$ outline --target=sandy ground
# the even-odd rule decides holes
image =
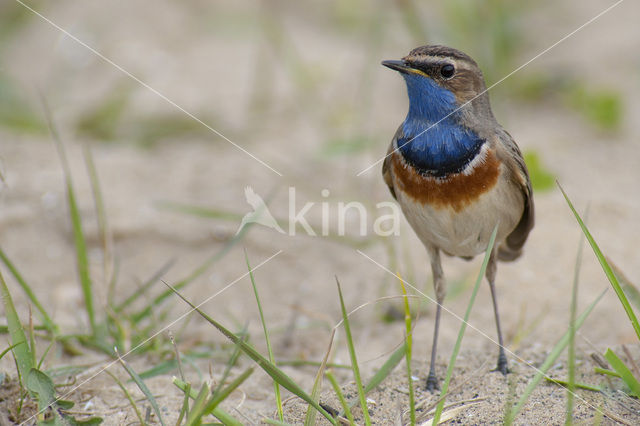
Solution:
[[[239,222],[197,218],[158,208],[158,202],[171,201],[218,208],[242,214],[248,211],[243,189],[250,184],[260,195],[275,194],[269,206],[276,217],[286,217],[289,204],[288,187],[295,186],[298,210],[307,202],[315,203],[306,217],[319,232],[324,201],[334,216],[339,202],[360,201],[370,206],[369,230],[377,202],[391,200],[377,167],[357,177],[357,173],[381,157],[407,106],[402,80],[378,65],[380,59],[399,57],[414,46],[407,35],[391,35],[369,63],[358,38],[338,32],[323,32],[319,4],[287,11],[281,19],[304,59],[312,63],[324,86],[309,104],[278,66],[265,83],[253,75],[264,42],[248,20],[241,38],[224,21],[248,13],[249,5],[238,5],[216,14],[203,4],[200,18],[170,2],[148,10],[139,4],[132,12],[124,1],[109,7],[62,2],[41,12],[187,110],[207,113],[205,121],[283,175],[278,175],[212,132],[161,141],[148,149],[123,136],[109,145],[80,138],[73,131],[74,118],[106,96],[126,76],[36,17],[3,49],[3,69],[38,106],[32,87],[42,88],[66,144],[90,245],[98,307],[107,302],[91,194],[80,144],[90,142],[100,178],[119,268],[118,296],[123,297],[172,258],[176,263],[162,278],[174,283],[188,274],[236,233]],[[244,261],[244,247],[253,265],[265,263],[254,272],[279,359],[321,360],[341,314],[334,276],[340,279],[348,309],[364,306],[350,316],[363,377],[370,377],[403,338],[403,322],[382,322],[383,313],[400,303],[379,297],[401,294],[396,279],[381,267],[397,270],[419,291],[432,295],[426,252],[403,219],[399,238],[358,238],[356,220],[348,221],[349,236],[368,243],[359,247],[331,237],[280,234],[257,226],[215,266],[183,291],[196,304],[214,295],[202,309],[235,330],[247,324],[254,344],[266,354],[259,318]],[[638,4],[627,1],[529,66],[533,73],[567,68],[594,83],[624,92],[625,120],[618,134],[601,132],[556,101],[522,105],[502,93],[494,101],[495,114],[524,150],[535,150],[582,212],[589,205],[589,225],[602,250],[634,283],[640,283],[640,260],[637,249],[640,169],[640,102]],[[568,324],[571,285],[580,232],[558,189],[536,194],[536,226],[519,261],[498,266],[499,303],[513,371],[506,379],[491,371],[496,360],[495,331],[488,288],[484,284],[476,299],[448,402],[477,399],[459,411],[455,421],[466,424],[499,423],[512,388],[518,396]],[[0,159],[5,180],[0,192],[0,244],[26,277],[65,331],[85,329],[81,293],[75,277],[73,247],[60,164],[50,138],[0,130]],[[581,329],[578,339],[580,381],[608,387],[601,395],[579,390],[575,416],[589,425],[602,409],[607,421],[640,422],[640,406],[594,374],[590,354],[626,343],[637,356],[637,339],[613,291],[608,291]],[[75,379],[82,384],[69,395],[84,410],[105,417],[105,424],[123,424],[135,421],[131,408],[111,377],[96,373],[111,361],[96,353],[70,359],[57,349],[46,356],[45,369],[68,364],[93,366]],[[374,67],[363,123],[371,142],[355,155],[328,157],[320,154],[329,134],[327,117],[347,100],[358,102],[360,66]],[[448,299],[441,327],[438,368],[442,378],[458,331],[480,263],[479,257],[471,262],[445,258],[444,270],[456,294]],[[533,31],[543,22],[550,26],[521,54],[521,64],[605,8],[598,2],[567,2],[563,17],[543,8],[522,24]],[[258,370],[224,406],[249,425],[274,415],[273,391],[269,377]],[[394,424],[407,406],[406,375],[400,366],[391,378],[370,395],[375,424]],[[559,386],[542,383],[516,421],[523,424],[562,424],[566,392]],[[205,341],[222,345],[224,338],[200,319],[171,323],[188,309],[177,300],[170,302],[171,314],[154,329],[174,332],[183,353]],[[433,303],[413,303],[421,311],[414,333],[414,366],[420,399],[427,405],[436,398],[422,390],[433,325]],[[583,309],[609,286],[594,256],[587,249],[581,271],[578,310]],[[147,380],[169,422],[175,421],[182,399],[168,375]],[[134,82],[133,112],[162,113],[175,111],[166,101]],[[277,100],[256,120],[247,110],[255,85],[267,84]],[[288,374],[309,390],[315,375],[314,367],[284,367]],[[302,422],[307,407],[293,399],[285,404],[287,421]],[[334,343],[334,362],[349,362],[341,328]],[[21,315],[28,317],[25,298],[3,268]],[[157,356],[131,356],[127,359],[139,371],[158,363]],[[348,394],[355,395],[350,374],[336,370]],[[566,379],[565,356],[552,370],[552,377]],[[326,385],[322,400],[337,409],[337,402]],[[219,377],[223,364],[215,359],[210,364],[214,377]],[[1,369],[12,374],[14,366],[6,356]],[[124,378],[124,371],[115,364],[109,370]],[[196,384],[200,379],[193,370],[186,373]],[[146,25],[139,25],[144,10]]]

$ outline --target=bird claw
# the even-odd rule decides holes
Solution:
[[[506,357],[503,353],[501,353],[498,358],[497,366],[492,372],[498,371],[502,373],[505,377],[509,372],[510,374],[510,371],[508,367],[508,363]]]
[[[429,392],[433,392],[440,389],[437,378],[434,372],[430,372],[427,379],[426,384],[426,390]]]

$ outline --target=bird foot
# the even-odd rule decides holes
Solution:
[[[440,389],[438,383],[437,377],[433,371],[431,371],[428,376],[426,383],[426,390],[429,392],[433,392]]]
[[[498,371],[502,373],[505,377],[510,371],[508,368],[508,364],[507,359],[504,353],[501,352],[498,357],[497,366],[492,372]]]

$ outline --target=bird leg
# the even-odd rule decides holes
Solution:
[[[434,287],[435,291],[437,304],[432,346],[429,372],[426,384],[426,389],[431,392],[439,388],[437,378],[435,372],[435,367],[439,327],[442,304],[446,293],[446,285],[442,269],[439,250],[433,247],[427,247],[430,256]]]
[[[497,269],[497,265],[496,256],[497,252],[495,248],[491,253],[486,271],[486,277],[489,283],[492,299],[495,318],[499,345],[499,352],[496,369],[492,371],[500,371],[504,376],[509,372],[507,359],[505,354],[499,316],[495,286],[495,280]]]

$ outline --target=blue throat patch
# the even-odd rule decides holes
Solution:
[[[484,142],[471,130],[458,123],[457,118],[458,113],[454,112],[459,106],[453,93],[439,85],[429,78],[413,74],[403,74],[407,87],[410,105],[408,114],[402,125],[403,136],[397,140],[398,147],[405,160],[423,174],[440,177],[459,172],[478,154]],[[434,126],[439,120],[451,113],[451,115]]]

